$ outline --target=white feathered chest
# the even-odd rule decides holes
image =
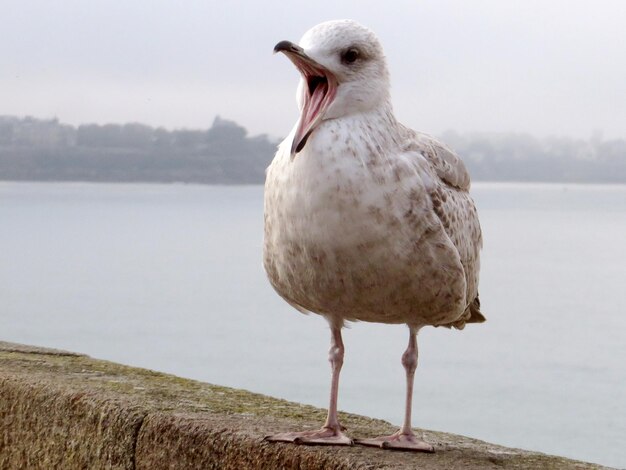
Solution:
[[[475,260],[461,259],[463,251],[448,234],[433,204],[433,193],[440,209],[458,191],[445,187],[415,141],[414,134],[395,123],[389,111],[325,121],[311,137],[304,150],[292,159],[288,147],[291,136],[282,144],[267,172],[265,191],[265,223],[264,264],[271,282],[280,295],[301,309],[342,319],[418,325],[453,323],[461,318],[476,293],[467,291],[478,282],[466,273]],[[471,230],[470,224],[456,220],[457,229]],[[436,194],[443,195],[446,201],[438,200]]]

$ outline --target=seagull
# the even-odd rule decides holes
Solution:
[[[381,45],[373,32],[353,20],[337,20],[322,23],[307,31],[298,44],[281,40],[273,50],[285,54],[301,73],[297,94],[300,117],[290,134],[280,145],[266,173],[264,196],[264,266],[272,286],[284,300],[301,312],[319,314],[327,320],[331,334],[329,360],[332,372],[329,409],[326,421],[320,430],[282,433],[267,436],[265,440],[306,444],[350,445],[355,444],[434,453],[434,447],[417,436],[411,426],[413,386],[418,356],[417,333],[427,325],[462,328],[468,323],[484,322],[478,295],[479,261],[482,236],[476,208],[470,194],[470,176],[463,162],[453,151],[429,135],[413,131],[397,121],[392,110],[388,69]],[[400,360],[406,372],[406,395],[404,423],[393,435],[352,441],[338,420],[337,409],[339,378],[344,358],[342,330],[346,323],[358,321],[408,325],[409,343]]]

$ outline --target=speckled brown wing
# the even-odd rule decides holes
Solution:
[[[480,261],[480,250],[482,246],[482,234],[476,209],[473,201],[467,192],[442,183],[431,190],[430,195],[433,205],[433,209],[441,222],[445,231],[458,251],[465,274],[466,279],[468,308],[463,317],[466,322],[479,322],[484,320],[479,308],[478,293],[478,288]]]
[[[480,263],[480,251],[482,247],[482,234],[476,207],[469,193],[470,183],[470,176],[462,160],[451,150],[432,137],[424,134],[415,134],[414,138],[418,145],[420,152],[431,165],[439,179],[428,191],[431,199],[434,211],[441,223],[446,233],[458,251],[465,272],[467,287],[467,302],[468,306],[462,318],[452,326],[462,328],[465,323],[480,322],[485,321],[485,317],[481,314],[478,287]]]
[[[470,176],[464,163],[461,158],[444,144],[438,141],[430,135],[409,130],[409,134],[412,144],[429,162],[440,179],[448,185],[468,192],[470,188]]]

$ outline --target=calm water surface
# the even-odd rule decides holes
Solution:
[[[96,357],[159,370],[214,383],[237,387],[326,407],[330,373],[326,358],[330,332],[321,317],[299,315],[277,296],[265,279],[261,263],[262,225],[262,188],[159,185],[0,183],[0,339],[80,351]],[[478,205],[485,236],[480,299],[489,322],[460,331],[426,328],[419,334],[420,362],[416,376],[414,424],[420,427],[463,434],[510,446],[532,449],[625,468],[626,462],[626,186],[475,184],[473,193]],[[345,331],[346,357],[341,379],[340,408],[401,423],[403,410],[404,374],[399,360],[408,339],[406,327],[359,323]]]

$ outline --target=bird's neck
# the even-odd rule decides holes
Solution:
[[[388,152],[400,147],[403,140],[404,127],[399,124],[395,117],[390,100],[385,100],[376,107],[363,111],[324,121],[320,127],[318,135],[322,142],[336,141],[338,145],[353,149],[361,155],[368,154],[379,154],[384,151]],[[316,139],[313,134],[313,147]]]
[[[361,121],[366,124],[375,122],[380,126],[388,127],[390,129],[396,127],[397,121],[394,115],[390,98],[387,95],[374,106],[365,109],[359,108],[335,119],[339,121],[343,120],[352,121]]]

